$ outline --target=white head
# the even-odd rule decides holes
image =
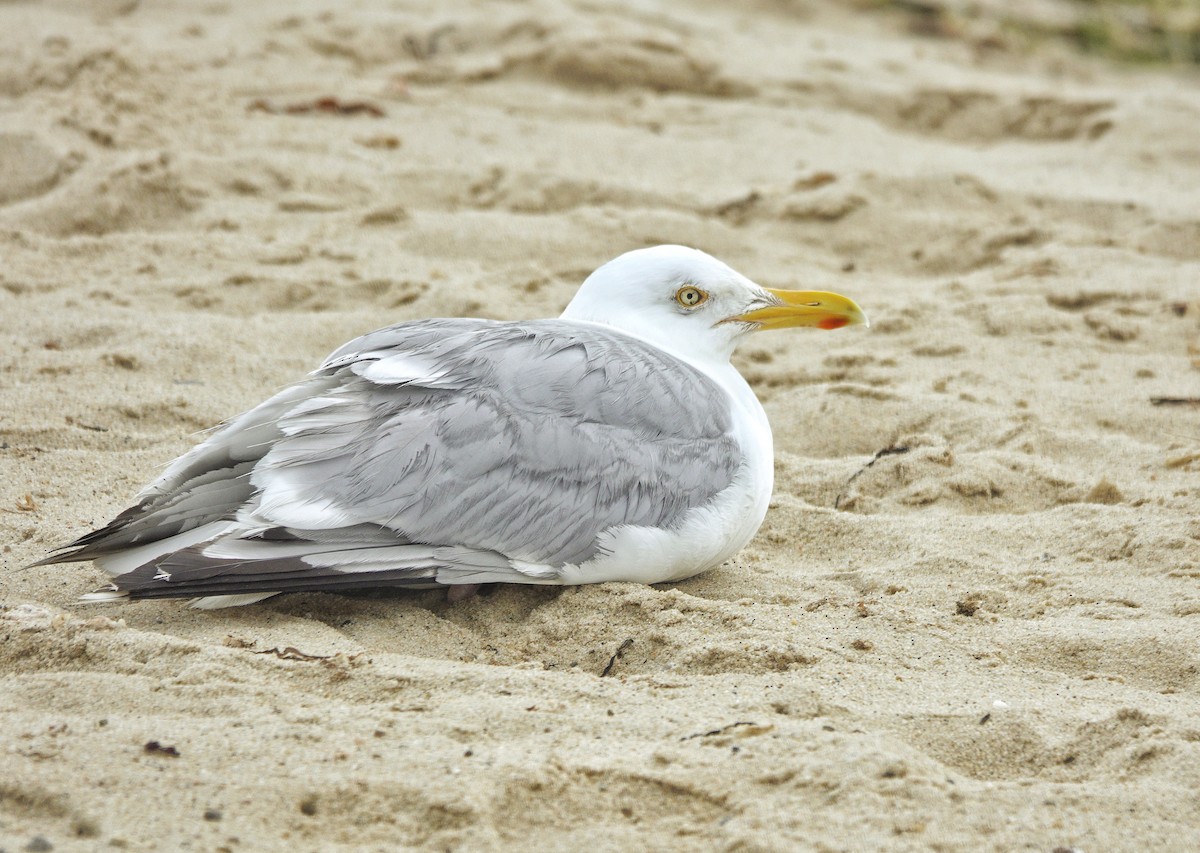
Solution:
[[[676,245],[665,245],[628,252],[598,268],[584,282],[564,312],[563,318],[601,323],[637,336],[692,362],[728,361],[737,344],[751,331],[807,325],[828,329],[868,322],[860,308],[848,298],[828,292],[774,290],[761,287],[703,251]]]

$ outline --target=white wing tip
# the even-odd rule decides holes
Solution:
[[[88,603],[110,603],[127,600],[128,596],[128,592],[120,590],[114,586],[109,586],[80,596],[80,601]]]
[[[202,610],[213,610],[252,604],[278,594],[274,592],[259,593],[214,595],[195,598],[190,601],[189,607]]]

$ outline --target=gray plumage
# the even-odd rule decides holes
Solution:
[[[554,320],[507,323],[465,319],[404,323],[368,334],[336,350],[313,375],[219,428],[138,496],[138,502],[102,529],[81,537],[44,563],[120,557],[161,540],[218,530],[220,534],[132,565],[113,578],[116,589],[132,598],[212,595],[512,579],[512,561],[553,567],[586,562],[598,553],[601,533],[623,524],[671,529],[688,510],[705,505],[730,484],[741,460],[727,395],[700,370],[641,340],[602,326]]]

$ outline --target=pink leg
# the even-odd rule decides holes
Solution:
[[[473,598],[479,591],[481,584],[458,584],[449,586],[447,593],[447,602],[452,604]]]

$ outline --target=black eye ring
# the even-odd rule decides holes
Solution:
[[[698,288],[691,286],[685,286],[677,290],[675,295],[675,299],[678,304],[685,308],[694,308],[704,303],[708,298],[708,294]]]

